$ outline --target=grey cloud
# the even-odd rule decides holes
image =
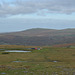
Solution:
[[[41,12],[44,13],[61,13],[70,14],[75,12],[75,0],[39,0],[41,1],[35,0],[30,0],[26,1],[22,0],[17,0],[15,1],[7,3],[5,2],[0,2],[0,16],[4,16],[3,17],[12,15],[25,14],[37,13],[38,11],[47,10],[47,12],[45,11]]]

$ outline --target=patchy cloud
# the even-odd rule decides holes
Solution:
[[[75,0],[39,0],[41,1],[35,0],[15,0],[17,1],[7,2],[1,2],[0,0],[0,16],[4,17],[7,16],[16,15],[23,14],[27,14],[38,13],[39,11],[43,14],[44,13],[60,13],[64,14],[62,13],[67,14],[71,14],[75,12]]]

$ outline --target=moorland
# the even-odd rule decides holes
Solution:
[[[75,75],[75,47],[73,46],[67,47],[53,46],[55,47],[47,46],[49,47],[45,46],[41,46],[43,47],[39,50],[32,50],[30,49],[31,52],[25,52],[27,53],[23,52],[5,52],[3,51],[10,50],[22,50],[26,51],[30,48],[31,48],[36,46],[33,46],[29,46],[17,45],[0,45],[0,75]],[[38,48],[40,47],[38,46],[37,45],[36,47]]]
[[[0,44],[3,45],[18,45],[33,46],[50,46],[60,44],[64,44],[75,43],[75,29],[74,28],[70,29],[61,29],[63,30],[50,29],[36,28],[32,29],[30,29],[22,31],[16,32],[2,33],[0,33]]]

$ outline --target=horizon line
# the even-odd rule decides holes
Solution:
[[[55,30],[62,30],[71,29],[75,29],[75,28],[64,28],[60,29],[54,28],[43,28],[39,27],[41,28],[29,28],[21,30],[13,31],[1,32],[0,33],[0,34],[5,33],[9,33],[18,32],[25,31],[33,29],[44,29]]]

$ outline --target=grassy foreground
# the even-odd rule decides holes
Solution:
[[[49,47],[45,47],[41,50],[33,50],[32,52],[24,53],[19,53],[13,52],[15,53],[10,53],[2,54],[4,53],[0,51],[0,75],[75,75],[75,48],[55,48]],[[3,49],[7,47],[7,49],[10,49],[11,47],[14,48],[14,46],[2,46],[4,47],[0,46],[0,49]],[[22,45],[21,47],[15,46],[15,49],[19,48],[23,50],[24,46],[22,49]]]

